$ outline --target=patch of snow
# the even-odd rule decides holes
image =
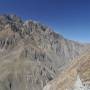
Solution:
[[[76,81],[74,85],[74,89],[72,90],[90,90],[90,88],[87,87],[87,85],[83,85],[82,80],[81,82],[80,78],[78,74]]]

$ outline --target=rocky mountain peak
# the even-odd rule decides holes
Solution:
[[[46,35],[50,35],[54,37],[55,38],[59,38],[60,35],[52,31],[52,29],[51,29],[47,26],[43,24],[40,23],[40,22],[32,20],[23,21],[21,18],[15,15],[11,15],[5,14],[4,15],[0,15],[0,31],[4,30],[8,30],[6,29],[8,28],[15,32],[19,32],[19,34],[26,33],[23,35],[28,34],[30,34],[31,32],[35,32],[38,33],[36,32]]]
[[[18,21],[18,22],[22,21],[21,18],[14,14],[2,14],[4,15],[0,15],[0,20],[1,20],[8,21],[6,20],[11,21]]]

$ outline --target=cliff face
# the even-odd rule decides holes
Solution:
[[[54,32],[49,28],[47,26],[43,25],[38,22],[30,20],[25,22],[15,15],[4,15],[0,16],[0,90],[42,90],[45,85],[54,78],[59,71],[63,70],[69,65],[71,61],[78,57],[79,55],[83,53],[87,50],[86,45],[73,41],[65,39],[64,37]]]

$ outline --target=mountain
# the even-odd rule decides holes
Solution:
[[[75,41],[69,40],[63,37],[63,36],[56,33],[47,26],[46,26],[42,24],[37,21],[32,20],[24,21],[19,17],[15,15],[1,15],[0,18],[0,90],[42,90],[48,82],[52,80],[63,71],[67,69],[71,64],[71,62],[77,61],[76,57],[77,58],[81,55],[85,53],[88,49],[89,45],[80,43]],[[55,89],[50,89],[53,90]]]

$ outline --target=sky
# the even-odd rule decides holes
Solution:
[[[90,42],[90,0],[0,0],[0,14],[15,14],[22,18],[24,20],[26,20],[31,19],[36,20],[48,26],[58,33],[63,35],[66,38],[77,41],[84,42]]]

